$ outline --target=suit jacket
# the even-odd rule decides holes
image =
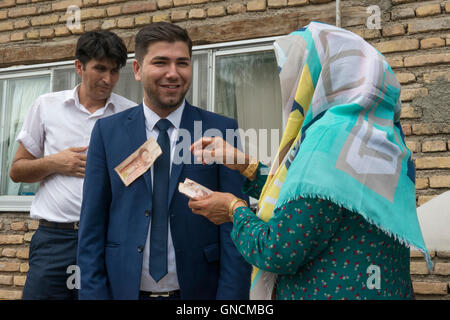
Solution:
[[[157,192],[157,182],[153,191],[149,170],[126,188],[114,169],[119,164],[147,140],[146,136],[145,121],[142,104],[125,111],[97,121],[92,132],[88,153],[79,230],[79,238],[77,264],[80,268],[81,278],[80,299],[138,299],[139,294],[144,247],[147,237],[152,208],[152,192]],[[171,234],[175,251],[177,273],[182,299],[248,299],[251,269],[236,249],[230,237],[231,223],[217,226],[202,216],[194,214],[188,207],[188,198],[178,192],[178,183],[189,178],[215,191],[230,192],[241,198],[246,198],[241,192],[243,179],[239,173],[217,164],[203,165],[194,163],[193,154],[186,148],[177,151],[186,159],[191,159],[190,164],[172,164],[168,198]],[[209,129],[218,129],[225,139],[225,129],[237,129],[237,121],[191,106],[186,102],[179,127],[190,131],[190,143],[179,144],[187,147]],[[202,132],[194,132],[194,121],[201,121]]]

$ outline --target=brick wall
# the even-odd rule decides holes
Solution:
[[[170,21],[180,25],[188,30],[195,45],[248,39],[286,34],[314,20],[335,24],[335,2],[330,0],[152,0],[148,1],[100,0],[66,0],[56,1],[34,0],[1,0],[0,5],[0,68],[15,65],[39,63],[72,59],[77,38],[80,33],[91,30],[111,30],[122,36],[130,53],[134,51],[134,35],[143,25],[158,21]],[[448,49],[450,41],[450,1],[434,0],[427,1],[407,0],[342,0],[341,17],[342,26],[362,36],[386,56],[402,86],[402,124],[408,147],[413,151],[417,172],[417,204],[421,205],[433,197],[450,189],[450,114],[449,110],[450,92],[450,53]],[[36,228],[36,223],[28,218],[27,214],[0,213],[0,299],[14,299],[20,297],[27,269],[27,250],[32,233]],[[433,252],[433,258],[436,265],[432,276],[425,273],[423,258],[413,252],[411,270],[418,299],[434,298],[450,299],[449,289],[450,277],[450,254],[445,252]],[[81,25],[78,29],[69,29],[65,23],[70,16],[65,12],[71,4],[80,7]],[[380,29],[370,29],[365,25],[371,13],[365,9],[372,5],[378,5],[381,13]]]
[[[29,244],[32,236],[38,225],[37,221],[29,219],[29,213],[17,213],[13,214],[7,213],[0,213],[0,299],[21,299],[22,291],[26,278],[26,274],[28,270],[28,264]]]

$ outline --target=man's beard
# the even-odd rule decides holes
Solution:
[[[165,110],[170,110],[175,108],[181,105],[181,104],[185,98],[186,93],[184,93],[179,97],[181,98],[176,97],[172,98],[174,99],[178,98],[172,103],[166,103],[162,101],[156,96],[147,92],[147,96],[151,99],[150,100],[154,107]]]

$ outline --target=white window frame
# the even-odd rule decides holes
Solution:
[[[196,46],[192,46],[193,53],[203,53],[208,52],[208,72],[207,79],[208,83],[207,100],[207,109],[214,112],[214,94],[215,86],[214,81],[215,77],[215,60],[216,56],[230,55],[242,53],[257,52],[273,50],[273,42],[281,36],[273,37],[244,40]],[[21,66],[16,66],[0,69],[0,79],[9,79],[21,77],[28,75],[50,74],[50,90],[53,91],[53,87],[54,71],[58,69],[68,68],[73,65],[75,60],[68,61]],[[0,195],[0,213],[13,212],[29,212],[34,196],[20,196]],[[128,55],[127,64],[134,59],[134,52]],[[197,86],[193,78],[192,86]],[[196,100],[191,102],[195,104]]]
[[[20,196],[0,195],[0,212],[4,211],[11,212],[18,212],[29,211],[34,196]],[[52,90],[53,71],[49,70],[39,70],[35,71],[30,68],[26,68],[25,70],[31,70],[27,71],[18,73],[10,73],[4,74],[0,73],[0,80],[21,79],[29,77],[45,75],[50,75],[50,90]],[[1,106],[2,114],[1,120],[3,119],[0,125],[2,130],[4,125],[3,121],[6,121],[5,114],[6,110],[5,105],[6,101],[2,101],[3,105]],[[4,143],[0,143],[0,154],[4,155],[3,154]],[[4,173],[0,172],[0,179],[2,179],[2,174],[9,175],[8,171]],[[0,93],[4,95],[6,89],[7,90],[6,86],[5,86],[2,93]]]

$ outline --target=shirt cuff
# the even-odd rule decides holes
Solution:
[[[40,150],[42,149],[38,147],[38,145],[35,141],[30,134],[24,131],[21,131],[18,136],[17,135],[16,141],[22,143],[26,150],[36,158],[41,158],[43,155],[43,150]]]

